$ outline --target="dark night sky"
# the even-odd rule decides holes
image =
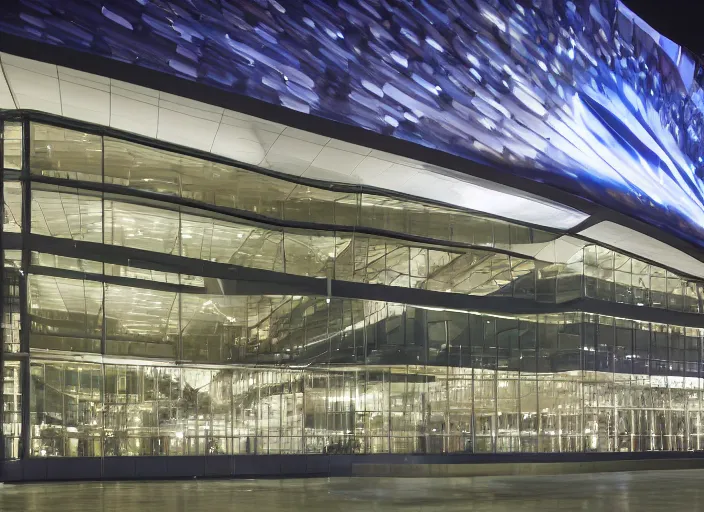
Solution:
[[[674,41],[686,47],[698,55],[704,55],[704,0],[623,0],[626,5],[645,20],[658,31]]]

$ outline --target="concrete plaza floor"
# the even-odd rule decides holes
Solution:
[[[25,484],[0,486],[0,511],[5,512],[109,512],[163,511],[176,512],[195,512],[346,511],[514,511],[588,510],[630,512],[704,510],[704,470],[684,470],[680,471],[653,471],[554,476],[535,476],[414,479],[390,478],[345,478],[290,480],[211,480]]]

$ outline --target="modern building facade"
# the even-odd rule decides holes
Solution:
[[[604,454],[704,451],[704,187],[701,182],[700,63],[651,29],[619,2],[598,7],[479,5],[450,0],[426,3],[242,2],[238,5],[203,5],[200,17],[184,2],[102,6],[77,1],[70,13],[52,1],[0,6],[0,118],[2,174],[2,423],[0,457],[12,479],[65,478],[64,468],[92,468],[82,476],[130,476],[124,465],[177,456],[190,461],[263,456],[324,455],[334,456],[539,454],[597,456]],[[141,476],[180,476],[164,468]],[[539,23],[551,8],[555,21]]]

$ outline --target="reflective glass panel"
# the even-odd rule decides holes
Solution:
[[[102,137],[96,135],[43,124],[31,123],[30,128],[30,169],[33,174],[59,178],[97,182],[102,182]]]
[[[31,316],[30,348],[83,352],[99,352],[103,317],[103,286],[100,282],[38,275],[30,275],[29,280],[29,288],[28,311]]]
[[[176,358],[179,337],[180,301],[177,293],[151,289],[105,284],[105,316],[106,348],[107,354],[163,358]]]
[[[42,235],[90,242],[101,243],[103,238],[102,231],[102,202],[99,194],[60,187],[34,186],[32,192],[31,216],[32,220],[32,233]]]
[[[4,168],[12,170],[22,170],[23,127],[20,122],[5,121],[4,125],[3,142],[3,148]]]
[[[20,233],[22,229],[22,187],[20,182],[10,181],[5,181],[3,185],[4,189],[3,232],[10,233]]]

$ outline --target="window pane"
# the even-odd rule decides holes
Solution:
[[[28,308],[31,319],[30,347],[35,348],[68,351],[91,352],[99,352],[102,327],[102,284],[97,282],[37,275],[30,275],[29,280],[29,303]]]
[[[668,375],[670,372],[668,329],[668,325],[652,323],[651,326],[651,364],[650,366],[652,375]]]
[[[427,285],[427,289],[437,291],[451,292],[454,291],[459,292],[462,290],[461,285],[471,279],[471,270],[473,265],[478,259],[477,254],[471,251],[467,254],[463,254],[459,252],[428,249],[428,265],[427,272],[428,276]]]
[[[2,323],[4,340],[2,350],[15,353],[20,351],[20,285],[19,260],[21,257],[21,251],[5,251],[2,285],[3,314]]]
[[[667,278],[666,280],[667,271],[659,267],[651,266],[650,271],[651,302],[650,305],[657,308],[667,308]]]
[[[178,212],[142,205],[121,202],[105,199],[105,243],[137,249],[178,255],[180,251],[179,244],[179,216]]]
[[[296,231],[291,230],[284,233],[284,244],[286,259],[286,273],[312,277],[332,277],[336,250],[335,237],[333,233]]]
[[[510,282],[511,277],[509,256],[482,251],[441,251],[429,249],[429,272],[428,289],[439,291],[470,294],[475,295],[487,295],[496,293],[508,286],[507,294],[511,295]]]
[[[179,332],[179,300],[178,293],[106,284],[105,289],[106,339],[106,350],[108,354],[153,357],[175,358]]]
[[[408,228],[407,216],[410,214],[404,208],[404,203],[400,200],[383,196],[377,196],[364,193],[361,199],[360,224],[368,227],[401,233],[407,232]]]
[[[79,193],[76,189],[68,189],[60,187],[44,188],[34,187],[32,191],[32,233],[42,235],[98,243],[102,242],[102,202],[99,196],[83,191]]]
[[[346,210],[356,211],[356,201],[350,202],[350,194],[338,192],[323,190],[305,185],[297,185],[286,199],[284,215],[285,220],[326,223],[337,223],[338,216],[341,220],[349,219],[356,220],[354,213],[346,213]]]
[[[597,285],[597,294],[596,298],[607,301],[614,301],[614,268],[615,252],[598,246],[597,251],[598,278]]]
[[[615,329],[615,344],[614,348],[615,372],[626,374],[633,373],[632,365],[635,353],[634,326],[632,321],[620,319],[615,319],[614,325]]]
[[[199,276],[191,276],[181,275],[174,273],[141,268],[124,265],[110,264],[105,264],[105,275],[150,281],[177,285],[181,284],[189,286],[200,287],[204,287],[204,278]]]
[[[245,223],[237,223],[222,219],[217,219],[187,214],[183,214],[181,222],[182,242],[181,255],[188,257],[202,259],[215,262],[283,272],[283,236],[280,230],[266,228],[255,224]]]
[[[217,205],[255,213],[278,219],[284,218],[284,204],[287,198],[296,185],[292,182],[263,175],[234,167],[218,165],[213,167],[213,179],[204,191],[205,197],[214,196],[213,203]],[[202,180],[197,175],[193,180],[195,189],[199,190],[203,189]],[[188,188],[184,187],[184,197],[191,197],[198,200],[199,194],[195,193],[188,195]]]
[[[185,168],[196,167],[196,171],[208,164],[203,161],[179,155],[174,153],[152,149],[144,146],[106,137],[104,141],[105,164],[105,182],[153,192],[180,196],[180,172]]]
[[[4,200],[3,223],[3,232],[8,233],[20,233],[22,229],[22,187],[20,182],[6,181],[4,184]]]
[[[615,278],[615,296],[616,302],[628,304],[632,304],[634,300],[634,295],[632,287],[633,278],[632,267],[632,258],[616,253],[615,256],[615,270],[614,274]]]
[[[34,174],[59,178],[98,182],[102,181],[102,140],[100,136],[52,126],[32,123],[30,129],[30,170]]]
[[[55,268],[75,271],[93,274],[103,274],[103,263],[95,261],[44,253],[35,252],[33,251],[31,255],[31,265],[36,266]]]
[[[639,306],[650,305],[650,265],[635,259],[632,259],[632,277],[633,303]]]
[[[410,279],[409,286],[413,288],[425,289],[428,278],[428,249],[419,247],[410,247]]]
[[[699,300],[697,290],[697,283],[692,281],[687,281],[685,285],[684,296],[684,311],[691,313],[700,313]]]
[[[22,133],[23,129],[21,123],[6,121],[4,124],[3,145],[4,169],[21,170],[22,166],[22,152],[23,142]]]
[[[677,275],[669,271],[667,273],[667,309],[674,311],[682,311],[684,307],[684,297],[686,290],[687,283]]]
[[[296,185],[294,183],[227,165],[216,163],[106,137],[105,142],[105,182],[153,192],[173,195],[210,204],[252,212],[279,219],[283,218],[283,203]]]
[[[634,344],[633,367],[633,373],[638,374],[649,375],[650,363],[651,339],[650,324],[642,322],[634,322]]]
[[[103,411],[101,397],[103,383],[101,366],[96,364],[74,363],[47,363],[31,362],[31,378],[30,425],[32,434],[30,452],[32,457],[100,457],[102,453],[102,425]]]
[[[182,327],[181,333],[183,345],[183,359],[195,361],[216,362],[226,362],[234,359],[239,360],[240,350],[245,350],[249,340],[247,327],[248,319],[248,303],[249,297],[231,297],[212,295],[183,294],[181,299],[182,317],[181,323]]]

